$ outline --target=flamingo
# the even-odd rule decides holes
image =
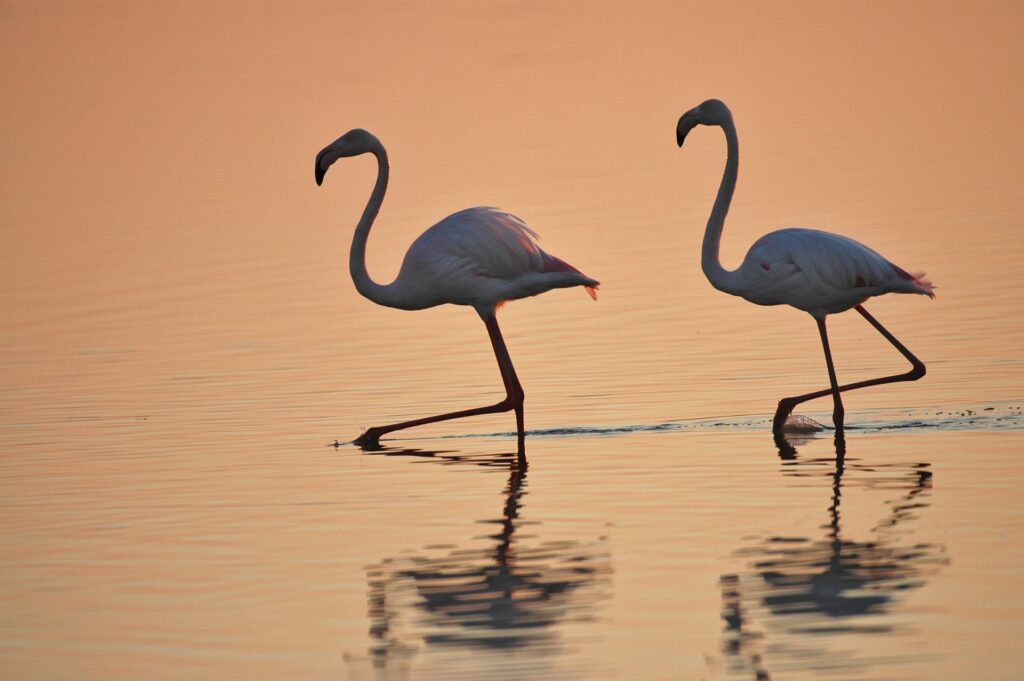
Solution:
[[[729,272],[719,262],[719,247],[724,223],[735,188],[738,172],[738,138],[731,112],[722,101],[710,99],[683,114],[676,125],[677,144],[681,147],[688,133],[697,125],[720,126],[724,132],[727,144],[727,159],[721,183],[707,224],[702,247],[701,267],[712,286],[726,293],[739,296],[753,303],[766,306],[784,304],[809,313],[816,321],[823,347],[831,388],[780,399],[773,420],[773,431],[778,437],[795,406],[806,401],[831,394],[833,398],[833,421],[838,433],[843,430],[844,412],[840,392],[887,383],[918,380],[926,374],[926,366],[872,316],[862,305],[869,298],[888,293],[922,294],[934,299],[934,285],[921,273],[910,274],[871,249],[845,236],[805,228],[786,228],[764,235],[754,243],[737,269]],[[909,372],[838,386],[826,329],[826,316],[852,309],[858,312],[911,363]]]
[[[326,172],[337,159],[369,153],[375,155],[378,165],[378,175],[368,202],[356,227],[350,251],[349,269],[357,291],[375,303],[404,310],[419,310],[443,304],[466,305],[474,308],[485,324],[497,361],[506,394],[503,400],[494,405],[458,411],[367,429],[354,443],[361,446],[376,445],[381,435],[398,430],[440,421],[484,414],[515,410],[519,448],[523,452],[525,394],[518,379],[496,319],[496,311],[504,302],[536,295],[557,288],[583,286],[594,300],[599,283],[560,259],[546,253],[536,244],[537,234],[517,217],[490,207],[468,208],[448,216],[422,233],[408,249],[396,279],[389,284],[376,283],[368,274],[365,262],[365,250],[371,226],[380,209],[388,185],[389,165],[386,150],[374,135],[362,129],[352,129],[320,151],[315,158],[315,181],[321,185]]]

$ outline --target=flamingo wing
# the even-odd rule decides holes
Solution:
[[[441,302],[482,306],[493,306],[503,301],[537,294],[553,288],[581,285],[593,290],[599,284],[561,260],[544,252],[537,244],[538,235],[521,220],[515,216],[490,207],[476,207],[460,211],[445,218],[424,232],[411,246],[403,263],[399,280],[414,280],[421,286],[432,290]]]
[[[832,233],[802,228],[789,228],[766,234],[752,246],[741,268],[755,286],[750,300],[762,304],[788,304],[811,313],[821,315],[849,309],[870,297],[887,293],[917,293],[932,296],[933,287],[922,274],[911,275],[872,249],[852,239]]]

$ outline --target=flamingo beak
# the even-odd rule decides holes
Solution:
[[[676,138],[678,146],[682,147],[682,146],[687,135],[692,129],[698,125],[697,120],[688,112],[679,119],[676,132]]]
[[[324,162],[325,155],[329,151],[330,147],[327,147],[319,152],[315,160],[315,179],[317,186],[321,186],[326,172],[332,161]]]
[[[348,139],[343,136],[320,151],[317,155],[315,162],[314,174],[317,185],[321,185],[328,168],[340,158],[349,157],[364,153],[358,146],[354,147]]]

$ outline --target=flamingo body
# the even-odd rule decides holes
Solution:
[[[863,244],[841,235],[805,228],[786,228],[764,235],[753,244],[735,275],[741,286],[736,293],[750,302],[765,306],[785,304],[807,312],[816,318],[850,309],[871,297],[889,293],[916,293],[933,296],[933,286],[922,274],[912,275]]]
[[[563,261],[546,253],[537,244],[538,235],[517,217],[490,207],[476,207],[462,210],[445,218],[421,234],[408,249],[394,286],[401,288],[398,307],[405,309],[421,309],[447,303],[472,306],[480,310],[489,310],[506,301],[532,296],[557,288],[584,286],[592,296],[598,283]]]

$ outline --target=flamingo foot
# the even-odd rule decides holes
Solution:
[[[792,413],[799,401],[793,398],[783,398],[779,403],[773,419],[773,434],[780,437],[783,433],[804,434],[819,432],[825,430],[826,426],[808,417]],[[841,429],[843,414],[838,413],[837,429]],[[835,413],[832,418],[837,418]]]
[[[781,435],[792,412],[798,402],[790,398],[784,398],[779,401],[774,417],[772,429],[774,434]]]
[[[382,428],[372,427],[363,432],[360,436],[353,441],[354,445],[364,448],[369,448],[376,449],[380,447],[379,438],[384,432]]]
[[[780,453],[780,457],[784,459],[791,459],[795,458],[797,446],[801,446],[815,439],[816,434],[827,429],[824,425],[808,417],[797,414],[790,414],[779,431],[773,431],[773,437]],[[836,432],[842,433],[841,429]]]

